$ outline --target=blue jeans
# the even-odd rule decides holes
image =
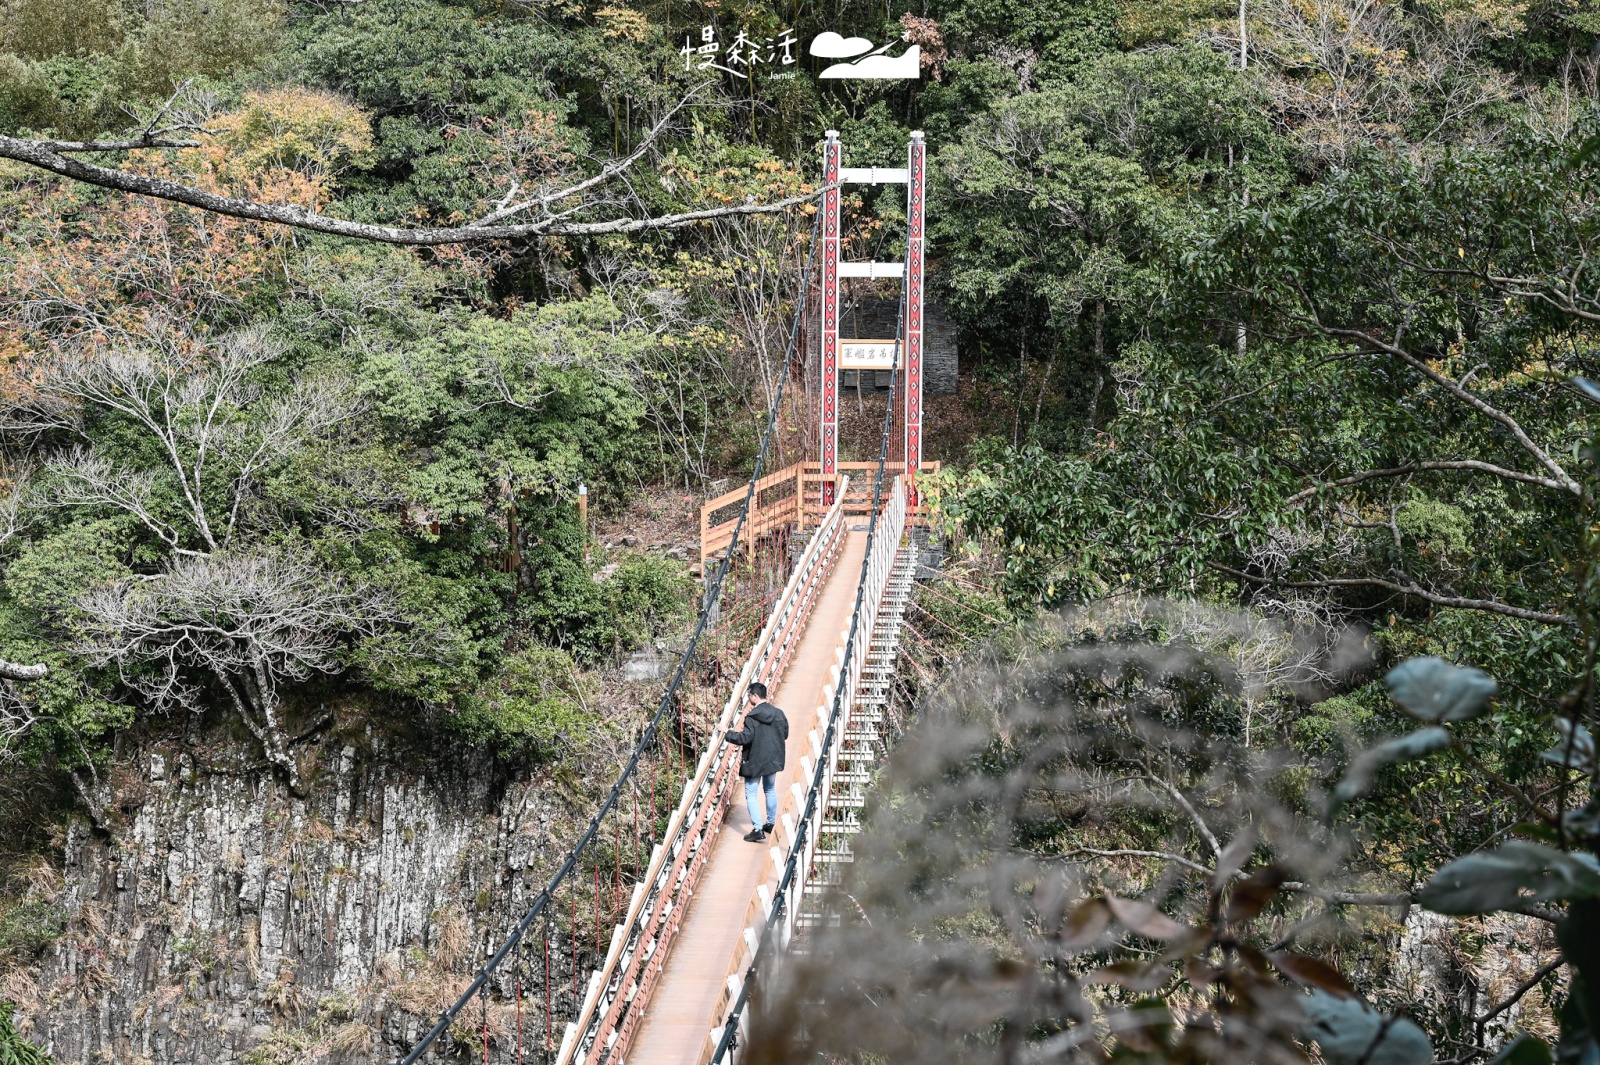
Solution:
[[[760,828],[768,824],[775,824],[778,804],[775,773],[758,778],[748,778],[744,779],[746,802],[754,828]],[[761,796],[763,789],[765,793],[766,815],[764,821],[761,817]]]

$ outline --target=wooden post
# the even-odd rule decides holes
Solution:
[[[838,131],[828,129],[824,148],[823,179],[826,189],[823,199],[822,241],[821,346],[821,502],[824,508],[833,505],[836,491],[838,440],[838,403],[839,263],[842,195],[840,187],[841,149]]]
[[[588,507],[588,487],[584,484],[580,483],[578,490],[577,504],[578,516],[583,537],[583,554],[586,562],[589,556],[590,547],[589,542]]]

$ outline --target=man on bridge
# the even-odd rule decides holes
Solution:
[[[766,701],[767,687],[757,681],[747,688],[747,706],[742,729],[725,733],[727,742],[743,747],[740,775],[744,779],[746,800],[752,823],[752,831],[742,838],[751,842],[763,842],[774,827],[777,814],[776,774],[783,770],[789,728],[787,718],[779,708]],[[765,817],[762,816],[761,799],[763,790],[765,794]]]

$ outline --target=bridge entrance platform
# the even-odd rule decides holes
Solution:
[[[712,1057],[711,1029],[724,1019],[729,976],[738,971],[747,952],[743,938],[758,885],[778,883],[770,848],[785,841],[770,836],[767,844],[752,844],[740,838],[751,829],[741,787],[736,786],[728,799],[730,807],[698,883],[628,1055],[625,1065],[700,1065]],[[859,582],[868,533],[851,530],[788,666],[770,697],[784,711],[790,724],[785,767],[778,781],[780,822],[786,813],[797,819],[793,784],[802,783],[801,758],[810,751],[809,733],[823,724],[826,709],[821,705],[842,630],[850,621]]]

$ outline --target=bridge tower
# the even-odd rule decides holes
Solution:
[[[900,438],[894,441],[896,456],[903,459],[908,504],[915,506],[919,502],[915,479],[922,460],[923,356],[926,147],[922,131],[911,133],[906,168],[842,168],[842,148],[838,131],[828,129],[823,147],[822,256],[820,311],[820,348],[821,376],[820,444],[821,502],[824,508],[834,503],[838,476],[838,416],[840,369],[871,370],[897,368],[895,404]],[[907,248],[904,262],[841,262],[842,185],[906,183],[907,187]],[[901,278],[902,286],[901,337],[852,343],[843,351],[839,334],[840,278]]]
[[[834,503],[836,493],[838,450],[839,354],[839,284],[842,190],[840,186],[841,148],[838,131],[828,129],[824,146],[823,179],[825,187],[821,228],[822,249],[821,346],[822,395],[820,436],[821,446],[821,504],[826,509]]]

